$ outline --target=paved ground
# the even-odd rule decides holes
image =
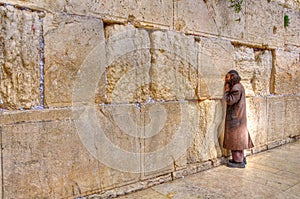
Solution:
[[[260,199],[264,198],[279,199],[286,198],[291,199],[296,198],[300,199],[300,139],[298,141],[267,151],[248,157],[247,158],[248,163],[245,169],[237,168],[229,168],[225,165],[206,171],[202,172],[177,180],[124,196],[118,197],[120,199],[177,199],[220,198],[256,198]]]

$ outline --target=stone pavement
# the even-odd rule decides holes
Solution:
[[[286,198],[291,199],[300,197],[300,140],[263,152],[247,157],[247,163],[246,168],[229,168],[224,165],[180,179],[127,195],[117,197],[120,199],[175,199],[222,198],[273,198]]]

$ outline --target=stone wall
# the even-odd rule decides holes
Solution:
[[[229,1],[213,0],[206,1],[174,0],[77,1],[57,0],[37,1],[0,0],[1,23],[0,42],[0,122],[1,143],[0,198],[71,198],[95,194],[100,197],[114,196],[144,188],[219,165],[228,153],[222,146],[225,104],[222,99],[224,75],[231,69],[238,69],[246,90],[248,114],[248,128],[256,146],[246,154],[256,153],[292,141],[300,136],[300,57],[300,0],[244,0],[240,12],[235,12]],[[289,26],[284,26],[284,16],[289,18]]]

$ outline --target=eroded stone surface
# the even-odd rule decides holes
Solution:
[[[104,16],[105,19],[109,21],[121,21],[125,22],[130,21],[139,25],[139,23],[145,24],[149,24],[156,26],[164,26],[171,27],[172,23],[173,2],[170,0],[165,0],[161,1],[159,0],[155,0],[150,2],[145,0],[139,1],[138,2],[129,0],[123,1],[89,1],[85,0],[80,2],[74,1],[68,1],[66,7],[67,11],[73,14],[85,15],[100,16]]]
[[[252,42],[254,43],[263,44],[271,46],[282,46],[284,42],[283,11],[283,7],[277,3],[272,1],[271,2],[265,1],[247,1],[246,4],[247,9],[247,13],[245,21],[246,27],[246,41]]]
[[[40,93],[40,65],[39,67],[40,60],[39,56],[40,50],[39,40],[40,41],[41,24],[39,20],[38,13],[14,8],[11,6],[0,6],[1,18],[2,22],[0,26],[1,30],[0,37],[0,74],[1,78],[0,87],[0,107],[7,109],[28,109],[42,105],[42,101]]]
[[[300,92],[300,49],[292,46],[287,46],[284,48],[278,48],[276,51],[276,60],[275,71],[276,69],[274,84],[274,92],[277,94],[295,94]]]
[[[193,144],[190,148],[188,154],[188,163],[202,162],[222,156],[222,152],[221,149],[223,145],[222,141],[220,138],[223,132],[224,118],[224,110],[222,101],[213,101],[207,100],[200,103],[199,108],[200,120],[198,129],[195,133],[195,136]]]
[[[72,102],[72,94],[78,70],[80,69],[81,65],[94,48],[99,45],[104,41],[103,24],[101,20],[93,19],[86,19],[78,17],[60,15],[56,16],[47,15],[45,19],[45,30],[44,34],[45,42],[45,102],[47,106],[52,107],[70,106]],[[91,62],[93,60],[87,60]]]
[[[122,173],[102,165],[98,160],[91,156],[81,142],[79,138],[72,120],[66,120],[64,121],[56,121],[44,123],[25,123],[17,125],[7,125],[3,127],[2,137],[3,155],[3,168],[6,172],[3,175],[3,184],[5,196],[18,197],[26,195],[28,197],[48,197],[55,198],[79,196],[94,191],[111,188],[116,184],[125,184],[130,182],[137,181],[139,175]]]
[[[235,49],[235,59],[237,67],[237,70],[242,78],[241,82],[244,86],[246,90],[246,96],[263,95],[270,95],[270,85],[272,69],[272,64],[273,58],[271,50],[256,49],[244,46],[237,46]]]

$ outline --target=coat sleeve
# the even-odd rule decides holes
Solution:
[[[232,105],[236,103],[240,100],[241,96],[241,90],[239,86],[238,85],[234,85],[232,89],[231,90],[224,93],[224,97],[228,105]]]

